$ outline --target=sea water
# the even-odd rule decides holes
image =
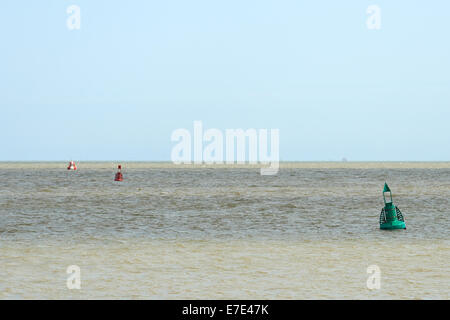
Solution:
[[[117,163],[77,163],[78,171],[67,171],[67,163],[0,163],[0,299],[315,299],[450,299],[450,163],[282,163],[276,176],[261,176],[257,166],[212,166],[176,165],[168,163],[123,163],[124,182],[113,182]],[[402,210],[408,230],[379,230],[379,214],[383,206],[382,191],[385,180],[392,189],[394,203]],[[81,289],[68,289],[66,268],[74,265],[79,267]],[[379,289],[368,287],[368,266],[379,267]]]

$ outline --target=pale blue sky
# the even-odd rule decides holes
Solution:
[[[450,160],[450,41],[450,1],[409,1],[404,0],[294,1],[234,0],[146,1],[54,0],[30,1],[0,1],[0,106],[2,115],[0,160],[170,160],[170,152],[175,143],[170,141],[171,132],[179,127],[192,130],[193,120],[202,120],[205,128],[280,128],[280,160],[340,160],[344,157],[354,161],[391,160]],[[67,8],[71,3],[81,7],[81,29],[70,31],[66,28]],[[368,30],[366,8],[374,3],[382,9],[381,30]]]

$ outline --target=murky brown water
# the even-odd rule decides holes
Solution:
[[[261,176],[257,168],[176,166],[162,163],[123,163],[125,182],[114,182],[115,163],[79,163],[79,170],[73,173],[66,170],[66,163],[0,163],[0,298],[150,298],[174,299],[183,298],[292,299],[337,298],[429,298],[448,299],[450,295],[450,163],[283,163],[278,176]],[[386,180],[394,193],[394,203],[400,207],[406,219],[407,230],[379,231],[378,218],[383,202],[380,192]],[[69,290],[66,286],[66,267],[77,264],[81,269],[81,290]],[[381,289],[370,291],[366,285],[366,267],[376,264],[381,270]]]

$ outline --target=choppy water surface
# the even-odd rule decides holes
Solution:
[[[277,176],[260,176],[258,168],[210,167],[195,168],[153,163],[123,163],[125,182],[114,182],[115,163],[80,163],[77,172],[66,171],[66,163],[1,163],[0,171],[0,298],[163,298],[313,299],[318,298],[426,298],[448,299],[450,294],[450,163],[293,163],[283,164]],[[378,219],[383,203],[381,191],[386,180],[394,193],[394,203],[404,212],[408,230],[379,231]],[[66,286],[66,268],[70,265],[79,265],[82,273],[82,290],[69,290]],[[368,291],[366,267],[376,264],[382,271],[381,290]]]

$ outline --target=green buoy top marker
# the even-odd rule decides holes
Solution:
[[[381,212],[380,217],[380,229],[406,229],[406,225],[402,214],[400,210],[393,204],[392,197],[392,192],[386,182],[383,189],[384,207]],[[386,202],[386,193],[389,193],[390,198],[390,202]]]

